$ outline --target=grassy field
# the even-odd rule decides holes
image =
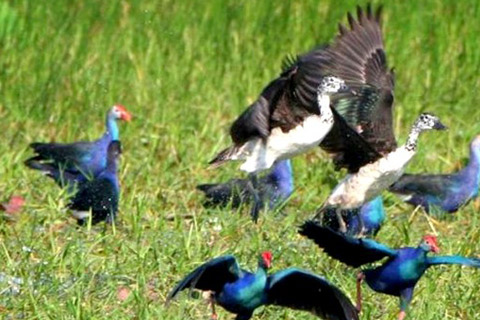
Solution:
[[[0,1],[0,201],[15,193],[26,197],[27,205],[15,223],[0,221],[0,282],[0,319],[204,319],[210,315],[205,301],[188,298],[186,294],[167,309],[163,306],[166,294],[181,277],[207,259],[227,253],[235,254],[245,267],[255,269],[258,252],[270,248],[274,255],[274,271],[295,265],[324,275],[354,299],[356,271],[328,258],[310,242],[297,235],[297,226],[319,206],[342,173],[337,173],[320,149],[294,159],[295,192],[283,212],[266,212],[255,226],[245,211],[206,210],[201,207],[202,196],[194,190],[196,183],[222,181],[241,174],[236,163],[214,171],[206,169],[207,160],[229,143],[228,128],[232,120],[257,96],[265,84],[278,74],[284,55],[304,52],[333,38],[338,21],[345,21],[346,12],[354,10],[357,1],[234,1],[220,0],[169,1],[33,1]],[[446,172],[457,169],[467,161],[469,141],[479,133],[480,47],[480,4],[476,1],[413,0],[384,2],[384,32],[389,64],[397,69],[395,126],[399,141],[403,143],[411,123],[421,111],[434,111],[451,130],[424,134],[419,151],[408,171]],[[95,139],[103,133],[105,111],[117,101],[123,104],[135,115],[132,123],[120,125],[124,151],[120,173],[122,189],[118,226],[78,228],[64,208],[68,195],[38,173],[28,170],[22,163],[31,154],[26,145],[33,141]],[[480,255],[479,202],[470,204],[447,221],[429,221],[422,212],[415,212],[392,195],[386,194],[388,220],[377,239],[392,246],[415,245],[424,233],[438,232],[442,251],[446,254]],[[430,270],[418,285],[408,319],[480,319],[480,270],[445,266]],[[393,319],[398,311],[398,299],[375,293],[365,286],[365,306],[361,319]],[[313,319],[311,314],[271,307],[258,310],[255,319]],[[5,275],[23,279],[20,285],[8,285]],[[232,319],[222,309],[220,319]],[[193,219],[181,218],[188,213]]]

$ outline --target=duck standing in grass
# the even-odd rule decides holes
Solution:
[[[78,184],[78,190],[73,197],[68,205],[79,225],[83,225],[89,218],[91,213],[92,225],[102,221],[112,223],[115,221],[118,207],[120,188],[117,172],[119,158],[121,153],[121,145],[119,141],[113,141],[108,145],[107,156],[107,166],[100,173],[91,180]]]
[[[470,159],[468,165],[458,172],[449,174],[405,174],[394,184],[388,190],[392,192],[401,195],[407,203],[417,206],[423,207],[427,213],[439,214],[456,212],[459,208],[466,204],[472,199],[478,196],[480,180],[480,136],[476,136],[470,144]]]
[[[372,290],[378,292],[400,297],[400,312],[397,319],[402,320],[406,317],[407,308],[410,304],[415,286],[428,268],[436,265],[447,264],[456,264],[480,268],[480,260],[475,258],[468,258],[460,256],[428,256],[429,252],[438,253],[439,249],[436,237],[432,236],[425,236],[417,247],[406,247],[398,249],[392,249],[371,239],[357,239],[321,226],[311,221],[307,221],[301,228],[299,232],[313,241],[331,257],[353,267],[357,267],[387,258],[389,259],[380,266],[373,269],[367,269],[360,272],[357,277],[357,309],[361,311],[361,283],[364,279]]]
[[[220,206],[224,207],[231,203],[232,208],[236,208],[243,204],[251,203],[252,207],[250,212],[253,220],[257,220],[260,212],[266,205],[270,210],[284,203],[292,193],[294,188],[291,161],[288,159],[277,162],[269,173],[265,176],[258,179],[257,184],[253,186],[258,193],[259,198],[257,201],[249,187],[250,180],[246,179],[234,179],[222,184],[202,184],[197,186],[198,189],[205,193],[206,199],[204,203],[205,206]]]
[[[356,309],[347,297],[336,287],[321,277],[307,271],[294,268],[289,268],[270,275],[266,271],[271,267],[272,255],[268,250],[260,256],[257,272],[252,273],[240,268],[234,256],[229,255],[218,257],[207,262],[190,273],[170,292],[167,298],[167,304],[181,291],[185,289],[196,289],[211,292],[212,320],[217,318],[214,305],[217,303],[228,311],[237,315],[235,320],[249,320],[253,315],[254,310],[263,305],[274,305],[308,311],[322,319],[335,320],[358,320],[358,314]]]
[[[366,203],[359,208],[343,210],[341,212],[342,217],[346,224],[347,229],[346,234],[356,237],[371,236],[375,236],[378,232],[385,221],[386,215],[383,203],[382,197],[379,196]],[[339,224],[335,209],[325,209],[322,213],[322,225],[338,231],[340,227]]]
[[[119,129],[117,124],[117,120],[131,121],[131,115],[124,106],[116,104],[108,112],[106,118],[106,132],[98,140],[90,142],[81,141],[68,144],[56,143],[43,143],[35,142],[30,145],[36,155],[25,161],[26,165],[31,168],[42,172],[53,179],[62,187],[68,186],[70,187],[76,183],[85,181],[96,176],[107,167],[107,148],[112,141],[119,140]]]

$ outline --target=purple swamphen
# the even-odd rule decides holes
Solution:
[[[426,212],[436,215],[440,215],[444,213],[451,213],[456,212],[459,208],[478,196],[480,180],[480,136],[476,136],[470,144],[470,159],[468,165],[458,172],[449,174],[405,174],[394,184],[389,189],[389,191],[401,195],[407,203],[417,206],[422,206]]]
[[[117,104],[112,107],[108,112],[106,118],[106,132],[98,140],[90,142],[83,141],[66,144],[60,143],[43,143],[35,142],[30,145],[36,155],[25,161],[26,165],[31,168],[42,172],[56,181],[61,187],[70,186],[77,182],[83,182],[96,176],[107,167],[107,149],[110,143],[115,140],[119,140],[119,129],[116,120],[131,121],[131,115],[124,106]]]
[[[204,205],[208,207],[216,206],[220,206],[224,207],[231,203],[232,208],[236,208],[243,204],[252,204],[250,213],[254,221],[258,220],[259,213],[266,205],[270,210],[284,203],[292,193],[294,188],[291,161],[288,159],[277,162],[272,169],[267,175],[256,180],[256,185],[252,186],[258,194],[258,200],[253,194],[250,187],[251,179],[232,179],[225,183],[215,184],[200,184],[196,188],[205,193],[205,198]]]
[[[214,307],[215,302],[231,313],[237,314],[235,320],[247,320],[251,318],[255,309],[263,305],[276,305],[295,309],[308,311],[323,319],[336,320],[351,320],[358,319],[358,312],[348,298],[336,287],[321,277],[309,272],[294,268],[290,268],[268,275],[267,271],[271,266],[272,254],[268,250],[260,256],[257,272],[252,273],[240,268],[234,256],[228,255],[215,258],[198,267],[177,284],[167,297],[167,304],[181,291],[185,289],[196,289],[211,292],[210,298],[212,307],[212,320],[217,318]]]
[[[306,221],[301,227],[299,233],[312,240],[330,256],[352,267],[357,267],[387,258],[389,259],[378,267],[361,271],[357,277],[357,309],[361,311],[361,283],[364,279],[374,291],[400,297],[400,311],[398,319],[404,320],[407,308],[412,298],[415,285],[429,267],[442,264],[456,264],[480,268],[480,259],[460,256],[428,256],[428,252],[439,253],[436,236],[426,235],[417,247],[407,247],[394,249],[370,239],[360,239],[336,232],[328,228],[323,227],[312,221]]]
[[[94,178],[85,182],[79,183],[77,192],[73,196],[68,205],[79,225],[83,225],[87,221],[91,213],[92,225],[105,220],[108,223],[113,223],[116,218],[118,207],[120,187],[117,175],[118,162],[121,151],[121,143],[118,141],[113,141],[108,145],[107,156],[107,166]]]

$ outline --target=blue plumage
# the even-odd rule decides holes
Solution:
[[[354,236],[374,236],[377,234],[385,220],[386,216],[385,210],[383,206],[383,201],[381,196],[379,196],[368,202],[359,208],[341,210],[341,214],[346,224],[347,228],[346,234]],[[334,230],[339,231],[339,224],[336,210],[331,208],[325,208],[323,213],[322,224]]]
[[[76,219],[80,225],[84,224],[91,212],[92,218],[92,225],[101,221],[106,221],[110,223],[114,222],[118,208],[119,197],[120,191],[120,187],[117,175],[118,159],[121,153],[121,146],[119,141],[113,141],[108,145],[107,160],[107,166],[94,179],[78,184],[78,190],[73,197],[67,207],[72,210]]]
[[[275,165],[269,174],[259,179],[234,179],[222,184],[201,184],[196,187],[205,193],[206,200],[203,205],[210,206],[226,206],[231,203],[232,208],[236,208],[243,204],[248,204],[252,205],[251,214],[254,219],[258,218],[259,211],[266,207],[272,209],[285,202],[292,193],[294,188],[292,167],[290,160],[282,160]],[[255,192],[259,196],[254,196]]]
[[[41,171],[54,180],[59,186],[72,188],[75,183],[84,182],[98,175],[107,165],[107,149],[110,143],[115,140],[119,140],[119,131],[117,123],[118,119],[130,121],[131,116],[123,106],[119,105],[115,105],[108,112],[106,118],[106,131],[101,138],[92,142],[84,142],[84,141],[67,144],[55,143],[33,143],[29,146],[35,151],[35,155],[24,162],[30,168]]]
[[[307,271],[294,268],[283,270],[271,275],[266,274],[271,265],[272,254],[267,251],[262,254],[257,271],[253,273],[240,269],[234,257],[230,255],[216,258],[205,263],[186,276],[169,294],[167,298],[167,303],[181,291],[188,288],[211,291],[212,318],[216,318],[214,304],[217,303],[230,312],[237,315],[236,320],[247,320],[251,318],[255,309],[263,305],[277,305],[311,312],[321,318],[333,320],[353,320],[358,319],[357,311],[350,301],[340,290],[323,278]]]
[[[301,234],[311,239],[329,255],[351,266],[356,267],[388,258],[388,260],[378,267],[365,270],[359,274],[357,292],[357,309],[361,309],[361,297],[360,284],[363,278],[374,291],[400,297],[400,304],[401,308],[399,319],[403,319],[406,314],[406,310],[411,300],[415,286],[427,269],[432,266],[442,264],[458,264],[480,268],[480,260],[475,258],[469,258],[458,256],[428,256],[429,252],[439,253],[436,236],[425,236],[417,248],[409,247],[397,249],[392,249],[371,239],[357,239],[321,226],[313,222],[307,221],[300,229]]]
[[[478,136],[470,143],[470,159],[468,165],[460,171],[450,174],[427,175],[419,174],[407,174],[401,177],[389,190],[400,195],[404,196],[406,202],[416,206],[422,206],[427,212],[438,215],[438,214],[455,212],[462,206],[466,204],[472,199],[478,196],[480,180],[480,136]]]

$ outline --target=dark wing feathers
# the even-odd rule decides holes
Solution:
[[[307,271],[300,270],[295,268],[289,268],[268,276],[267,294],[268,304],[278,305],[295,309],[308,311],[324,319],[333,320],[354,320],[359,319],[357,310],[343,292],[325,279]]]
[[[30,146],[37,155],[37,158],[40,158],[44,160],[52,160],[56,162],[64,163],[66,161],[77,161],[91,151],[93,144],[90,142],[78,142],[69,144],[55,143],[39,143],[35,142],[30,144]]]
[[[177,295],[181,291],[185,289],[196,289],[216,292],[216,293],[220,292],[225,284],[236,281],[240,276],[242,271],[240,269],[234,256],[228,255],[225,256],[217,257],[205,263],[194,270],[179,282],[171,291],[167,297],[166,304]]]
[[[205,197],[206,199],[204,203],[205,206],[227,206],[230,202],[233,208],[240,206],[243,203],[247,202],[251,200],[251,191],[247,188],[248,180],[244,179],[232,179],[225,183],[221,184],[205,184],[197,185],[197,189],[205,193]]]
[[[358,267],[362,265],[380,260],[386,257],[392,257],[396,255],[397,251],[375,241],[370,239],[359,239],[336,232],[327,227],[323,227],[312,221],[306,221],[300,228],[299,233],[312,240],[330,256],[352,267]]]
[[[334,157],[334,162],[337,168],[346,167],[350,173],[355,173],[363,166],[369,163],[372,163],[383,156],[379,153],[353,129],[333,107],[332,109],[334,119],[334,123],[333,127],[324,140],[320,145],[324,149],[336,154]]]
[[[377,151],[382,154],[388,153],[397,147],[393,131],[394,73],[388,69],[386,55],[384,49],[380,21],[380,7],[374,15],[369,5],[366,10],[357,9],[357,20],[350,13],[348,17],[350,28],[340,24],[339,29],[339,34],[333,43],[323,52],[324,60],[324,73],[335,75],[346,81],[351,87],[358,88],[356,93],[345,97],[348,103],[333,103],[339,112],[354,129]],[[326,151],[332,152],[332,147]],[[367,86],[366,90],[361,87]]]
[[[447,196],[449,190],[455,182],[453,175],[432,175],[410,174],[405,174],[395,183],[389,187],[389,191],[395,193],[406,195],[415,194],[436,196],[443,200]]]

